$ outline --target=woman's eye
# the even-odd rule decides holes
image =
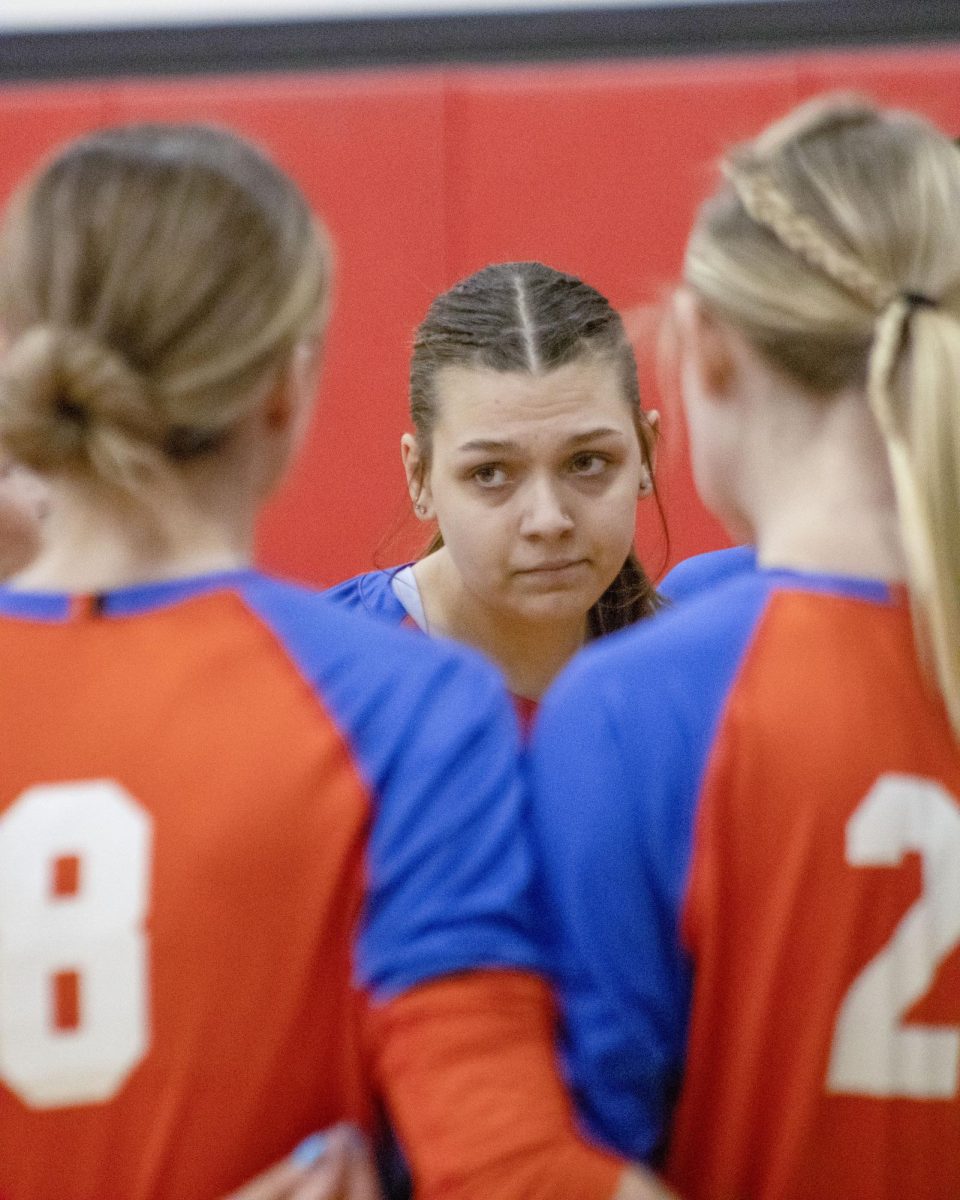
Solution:
[[[502,486],[506,481],[507,476],[503,467],[496,464],[485,464],[472,471],[472,479],[484,488],[494,488]]]
[[[602,455],[595,453],[583,453],[575,456],[570,462],[571,469],[575,474],[583,476],[593,476],[602,473],[607,465],[608,460]]]

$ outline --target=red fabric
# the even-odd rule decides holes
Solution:
[[[354,930],[361,904],[369,802],[365,785],[333,722],[261,624],[230,593],[212,593],[168,609],[100,622],[84,614],[61,624],[0,621],[0,656],[6,667],[0,707],[4,749],[0,799],[0,834],[18,839],[8,817],[34,804],[27,792],[40,779],[53,786],[79,781],[115,781],[149,830],[148,879],[135,881],[149,897],[145,919],[136,922],[145,950],[145,1047],[131,1055],[131,1071],[105,1101],[35,1107],[10,1082],[11,1067],[0,1052],[0,1144],[18,1152],[0,1152],[0,1193],[14,1200],[214,1200],[268,1166],[314,1129],[345,1118],[370,1126],[372,1109],[362,1048],[362,1001],[351,985]],[[112,1038],[111,1012],[103,1023],[89,1007],[92,958],[98,950],[80,939],[80,962],[53,946],[27,975],[53,999],[41,1041],[54,1041],[58,1026],[98,1027]],[[72,872],[56,850],[38,865],[49,881],[36,920],[48,920],[71,883],[84,903],[128,876],[132,865],[111,854],[103,871],[84,852]],[[111,977],[108,995],[114,1003],[120,980]],[[0,945],[3,962],[16,949]]]
[[[924,800],[932,786],[938,793],[947,836],[937,841],[938,869],[954,879],[960,835],[960,769],[955,742],[942,705],[918,670],[908,608],[788,591],[773,598],[730,698],[706,774],[684,922],[685,939],[696,963],[686,1073],[673,1130],[667,1177],[690,1200],[747,1196],[775,1200],[868,1196],[902,1200],[953,1200],[960,1192],[960,1095],[916,1098],[835,1088],[827,1081],[841,1007],[867,966],[884,954],[919,898],[940,886],[933,872],[924,880],[920,855],[908,851],[896,862],[862,865],[850,861],[847,848],[852,815],[861,818],[881,779],[891,781],[908,803],[893,824],[893,839],[909,844],[916,828],[931,828]],[[889,987],[878,1003],[899,1029],[960,1027],[960,949],[954,940],[946,953],[920,950],[937,966],[919,1001],[900,1012]]]
[[[605,1200],[615,1194],[624,1163],[584,1143],[575,1130],[571,1105],[560,1080],[554,1048],[554,1007],[545,983],[521,972],[492,971],[471,973],[422,986],[373,1010],[371,1017],[376,1068],[396,1128],[411,1162],[418,1200]]]
[[[534,721],[539,707],[539,701],[525,697],[514,695],[512,696],[522,731],[525,735],[529,736]]]

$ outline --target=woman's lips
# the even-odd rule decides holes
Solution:
[[[525,568],[518,569],[517,574],[535,577],[559,576],[567,573],[571,573],[577,569],[586,565],[587,559],[566,559],[564,560],[555,560]]]

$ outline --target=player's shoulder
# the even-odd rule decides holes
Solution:
[[[677,607],[671,607],[628,628],[608,636],[586,648],[565,671],[549,695],[551,699],[570,689],[595,688],[609,703],[634,705],[638,696],[694,698],[699,687],[734,667],[752,638],[761,616],[778,584],[764,572],[741,572]]]
[[[340,606],[320,591],[259,575],[250,579],[242,590],[244,601],[276,638],[278,644],[364,759],[384,763],[401,750],[399,743],[412,737],[413,724],[421,725],[446,738],[484,720],[498,726],[515,722],[503,680],[496,668],[477,652],[452,641],[427,637],[420,632],[379,621],[369,615]]]
[[[694,555],[677,563],[658,585],[659,593],[673,603],[684,601],[720,584],[737,575],[755,570],[757,565],[755,547],[742,545]]]
[[[361,573],[327,589],[324,594],[331,601],[340,607],[367,615],[396,624],[402,623],[406,617],[406,611],[393,589],[393,579],[402,567]]]
[[[421,633],[377,620],[366,610],[337,602],[328,592],[263,575],[256,575],[242,588],[243,599],[278,635],[286,648],[311,666],[311,674],[347,670],[357,665],[371,682],[379,676],[433,679],[438,674],[462,671],[498,680],[498,673],[481,655],[452,641],[424,637]]]
[[[593,820],[622,834],[637,827],[637,814],[643,811],[647,827],[662,831],[665,846],[685,845],[703,778],[728,701],[771,596],[771,583],[759,575],[743,575],[686,604],[662,612],[595,643],[576,656],[544,697],[535,729],[532,749],[534,776],[542,782],[534,800],[545,809],[548,823],[565,804],[574,812],[583,801],[563,780],[590,780]],[[609,786],[596,788],[596,780],[616,781]],[[634,797],[624,808],[624,795]]]

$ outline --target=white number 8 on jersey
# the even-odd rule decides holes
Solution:
[[[146,1052],[149,1040],[148,1005],[148,955],[143,925],[148,905],[151,828],[150,816],[114,781],[99,780],[34,786],[21,794],[0,820],[0,1079],[31,1107],[46,1108],[102,1102],[113,1096]],[[68,1028],[57,1028],[54,981],[65,974],[77,977],[78,1017]],[[54,880],[61,859],[75,863],[75,885],[59,895]]]

